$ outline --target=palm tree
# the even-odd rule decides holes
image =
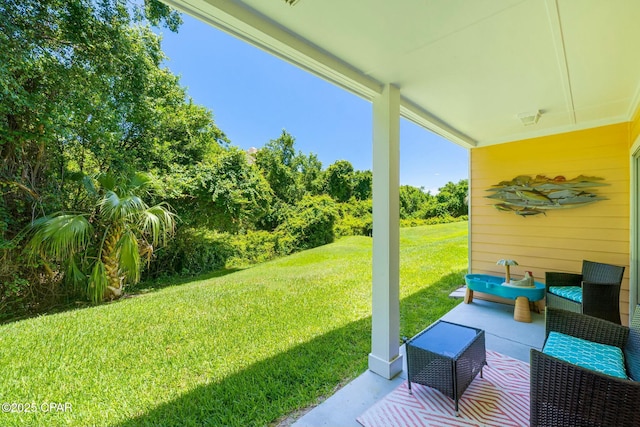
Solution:
[[[173,234],[175,226],[175,217],[166,203],[150,207],[139,197],[152,182],[148,175],[137,174],[130,178],[117,180],[113,176],[104,174],[95,180],[85,177],[83,181],[87,190],[94,198],[95,203],[89,212],[73,213],[60,213],[43,217],[33,222],[32,227],[33,234],[26,248],[31,255],[41,256],[44,261],[53,260],[64,266],[65,281],[85,288],[88,297],[95,303],[105,299],[115,299],[121,296],[126,283],[137,283],[140,279],[141,259],[150,260],[155,247],[166,242],[167,238]]]
[[[505,283],[509,284],[511,282],[510,271],[510,267],[518,265],[517,261],[509,259],[499,259],[501,260],[497,261],[496,265],[500,265],[505,266],[506,271],[505,278]]]

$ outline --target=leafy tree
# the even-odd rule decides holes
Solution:
[[[248,163],[246,153],[235,147],[219,151],[215,156],[211,155],[209,159],[191,166],[175,165],[170,173],[165,176],[167,187],[171,191],[166,196],[177,209],[186,226],[193,227],[206,226],[211,229],[233,232],[255,228],[255,224],[267,213],[272,201],[272,193],[266,180],[260,173],[257,167]]]
[[[439,203],[443,205],[449,214],[454,217],[468,214],[468,180],[461,180],[456,184],[449,182],[439,189],[439,192],[436,197]]]
[[[354,170],[352,164],[345,160],[338,160],[328,167],[325,173],[325,186],[327,194],[335,200],[339,202],[347,202],[352,197],[353,193],[354,184],[353,180],[354,176]]]
[[[372,197],[372,172],[368,170],[363,171],[355,171],[353,177],[353,193],[356,199],[361,201],[371,199]]]
[[[61,213],[43,217],[33,222],[33,234],[26,249],[33,255],[38,255],[46,260],[50,259],[63,265],[65,280],[75,286],[85,288],[88,296],[94,303],[106,298],[117,298],[121,296],[126,282],[137,283],[140,277],[142,259],[150,260],[155,247],[165,242],[174,230],[174,215],[167,205],[161,204],[150,207],[143,201],[141,195],[151,182],[148,176],[139,174],[127,179],[116,180],[112,175],[101,175],[95,183],[89,177],[85,181],[87,189],[94,197],[94,207],[91,211],[82,213]]]
[[[141,164],[151,142],[144,136],[151,123],[156,123],[156,103],[178,81],[167,71],[160,70],[159,65],[164,57],[160,49],[159,38],[150,31],[149,25],[163,25],[175,31],[181,22],[179,14],[156,0],[147,0],[142,4],[132,4],[126,0],[3,0],[0,4],[0,199],[4,238],[10,238],[39,212],[55,210],[74,204],[66,197],[71,193],[65,189],[68,174],[108,171],[136,170],[135,163]]]
[[[306,156],[300,152],[297,157],[297,162],[301,177],[301,184],[307,194],[318,195],[322,193],[324,184],[323,180],[324,178],[324,174],[321,161],[318,159],[316,154],[312,153]]]
[[[417,217],[419,213],[433,197],[423,191],[423,190],[413,186],[407,185],[402,185],[399,190],[400,204],[400,218],[403,219],[413,218]]]
[[[227,137],[215,124],[211,111],[204,107],[193,103],[187,96],[184,88],[179,86],[178,77],[172,76],[161,98],[154,100],[154,120],[150,120],[145,124],[146,128],[140,136],[148,141],[145,145],[149,148],[138,157],[141,161],[134,164],[139,170],[151,170],[161,173],[167,173],[174,165],[189,167],[200,162],[213,159],[229,144]]]
[[[261,149],[257,151],[255,158],[256,165],[261,169],[275,196],[286,203],[293,205],[302,198],[304,191],[299,179],[298,162],[294,147],[295,139],[283,129],[281,136],[277,140],[272,140]]]

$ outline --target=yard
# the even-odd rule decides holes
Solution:
[[[197,280],[136,296],[118,302],[21,321],[0,327],[0,399],[2,406],[0,425],[107,425],[256,426],[272,424],[295,410],[314,404],[366,369],[371,337],[371,238],[350,236],[335,243],[217,277]],[[467,222],[401,229],[401,335],[412,336],[460,302],[447,296],[462,283],[467,267]]]

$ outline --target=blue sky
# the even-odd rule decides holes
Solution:
[[[185,15],[183,24],[177,34],[162,29],[163,40],[162,47],[169,59],[165,64],[174,73],[181,76],[181,82],[195,102],[212,110],[217,125],[229,138],[233,144],[244,149],[261,147],[270,140],[278,138],[283,128],[296,138],[296,149],[306,154],[315,153],[325,168],[337,160],[345,159],[351,162],[356,170],[368,170],[372,169],[372,108],[370,103],[263,51]],[[468,178],[468,151],[403,119],[401,123],[401,183],[425,188],[433,193],[449,181],[455,182]]]

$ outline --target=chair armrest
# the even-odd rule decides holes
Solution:
[[[559,332],[564,334],[598,343],[609,345],[624,349],[626,343],[629,335],[629,328],[613,323],[609,321],[578,313],[547,307],[546,318],[546,337],[552,331]]]
[[[582,286],[582,310],[583,314],[600,318],[619,324],[621,323],[619,302],[620,290],[620,283],[596,283],[587,281],[583,281]]]
[[[640,383],[614,377],[589,370],[552,357],[533,349],[530,353],[530,426],[640,426],[640,411],[636,408],[640,397]]]
[[[569,273],[555,272],[545,272],[545,285],[547,293],[549,286],[581,286],[582,278],[583,278],[582,274]]]

